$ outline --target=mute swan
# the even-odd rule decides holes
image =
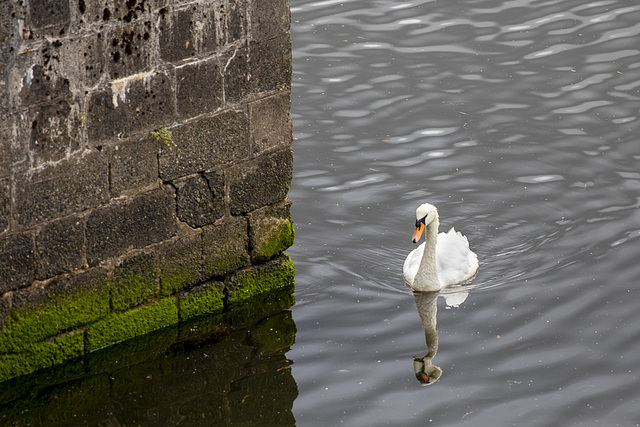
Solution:
[[[404,263],[403,272],[405,280],[414,291],[436,291],[446,286],[465,282],[474,276],[479,266],[476,254],[470,250],[467,238],[452,228],[449,232],[438,234],[439,220],[438,212],[435,206],[426,203],[419,206],[416,211],[416,229],[412,238],[413,243],[417,243],[426,227],[425,242],[409,253]]]

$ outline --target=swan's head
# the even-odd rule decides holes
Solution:
[[[438,212],[435,206],[428,203],[424,203],[416,209],[416,229],[413,235],[412,239],[413,243],[417,243],[425,229],[428,225],[438,218]]]

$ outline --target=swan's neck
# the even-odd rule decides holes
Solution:
[[[439,224],[437,216],[426,228],[425,233],[425,246],[422,258],[412,286],[415,290],[422,291],[432,291],[439,290],[441,287],[437,271],[436,262],[436,247]]]

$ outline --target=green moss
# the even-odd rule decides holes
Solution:
[[[151,131],[150,134],[155,140],[164,145],[170,148],[174,145],[172,137],[172,132],[166,128],[162,127],[154,131]]]
[[[109,311],[109,294],[106,286],[98,286],[94,289],[82,289],[63,294],[50,295],[38,304],[18,309],[11,313],[11,320],[0,335],[0,353],[15,353],[29,351],[33,351],[34,345],[50,337],[71,329],[88,324],[106,315]]]
[[[110,281],[111,295],[111,307],[113,311],[124,311],[128,309],[145,303],[151,297],[155,294],[158,288],[158,273],[152,255],[146,254],[141,254],[125,261],[115,269],[113,276]]]
[[[250,298],[275,289],[290,287],[294,283],[295,269],[291,260],[288,255],[284,254],[282,256],[266,263],[253,266],[248,269],[242,270],[232,274],[227,284],[228,290],[228,294],[227,301],[230,307]]]
[[[175,294],[186,286],[191,286],[196,284],[200,281],[201,275],[200,271],[202,254],[202,249],[201,236],[197,233],[175,241],[166,243],[160,248],[156,252],[158,256],[157,262],[160,281],[160,297],[164,297]]]
[[[179,310],[180,320],[184,320],[208,313],[220,313],[223,309],[223,298],[221,291],[224,285],[220,282],[211,282],[197,287],[179,297]]]
[[[61,363],[69,359],[83,355],[84,345],[84,336],[83,331],[78,331],[54,338],[49,341],[33,344],[26,352],[0,355],[0,382],[16,376]]]
[[[254,255],[254,259],[270,259],[275,255],[279,254],[291,246],[294,242],[295,231],[292,222],[288,219],[284,219],[276,222],[269,227],[264,226],[265,230],[261,232],[259,248]]]
[[[131,310],[123,313],[117,313],[110,316],[91,325],[87,329],[87,351],[92,351],[168,326],[178,322],[178,311],[176,297],[170,297]]]

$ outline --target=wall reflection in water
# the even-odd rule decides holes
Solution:
[[[295,339],[296,327],[290,311],[281,311],[293,305],[292,288],[283,293],[276,293],[247,311],[232,316],[204,318],[120,344],[54,370],[46,370],[6,383],[0,393],[0,425],[96,425],[113,426],[136,425],[178,425],[201,426],[237,424],[295,425],[292,407],[298,391],[286,354]]]

